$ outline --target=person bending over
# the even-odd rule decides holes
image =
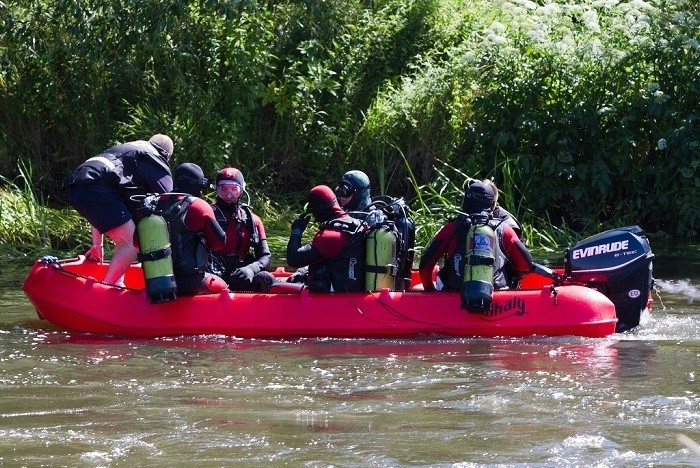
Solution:
[[[135,223],[133,217],[140,204],[130,199],[134,195],[145,195],[149,193],[164,193],[172,191],[173,183],[169,161],[173,153],[173,143],[170,137],[162,134],[155,134],[148,141],[138,140],[114,146],[87,160],[76,168],[64,181],[62,187],[68,190],[68,202],[92,225],[92,246],[86,254],[87,259],[99,262],[103,262],[103,234],[115,243],[114,252],[103,280],[104,283],[123,286],[124,276],[130,265],[136,260],[138,249],[134,244]]]

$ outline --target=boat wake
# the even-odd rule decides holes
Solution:
[[[691,284],[689,279],[670,281],[655,279],[654,282],[659,288],[667,292],[685,296],[691,304],[695,300],[700,299],[700,289],[696,286]]]

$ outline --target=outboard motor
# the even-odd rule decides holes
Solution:
[[[566,251],[565,256],[565,274],[567,279],[597,289],[608,297],[615,305],[618,320],[615,332],[620,332],[631,329],[639,325],[641,314],[647,307],[650,300],[650,291],[653,286],[652,265],[653,255],[647,238],[640,234],[644,231],[638,226],[629,226],[606,231],[585,239]]]

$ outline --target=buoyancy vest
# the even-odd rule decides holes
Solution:
[[[238,215],[238,208],[235,208],[231,211],[231,215],[238,225],[238,229],[236,230],[238,238],[237,246],[240,246],[243,241],[243,233],[242,229],[245,228],[250,234],[250,243],[252,248],[260,244],[260,234],[253,218],[253,211],[250,206],[243,203],[238,206],[243,211],[244,217],[241,219]],[[221,207],[215,204],[211,205],[216,221],[226,233],[227,231],[229,221]]]
[[[502,207],[497,205],[493,211],[492,214],[493,219],[498,220],[502,220],[506,224],[511,226],[518,236],[521,241],[525,243],[525,235],[524,230],[522,226],[519,222],[510,212],[506,210]]]
[[[365,279],[364,270],[365,237],[367,230],[367,225],[359,220],[349,216],[321,223],[320,229],[333,230],[350,234],[350,241],[339,255],[309,266],[309,278],[308,282],[310,290],[316,292],[354,292],[364,290]]]
[[[453,252],[448,252],[443,267],[440,271],[439,275],[447,290],[458,291],[461,289],[464,279],[464,271],[467,252],[467,235],[471,226],[471,221],[468,216],[462,215],[452,222],[456,223],[455,235],[457,240],[456,247]],[[493,266],[494,270],[493,284],[496,290],[506,288],[509,284],[509,279],[507,273],[506,265],[508,261],[502,242],[503,236],[503,220],[490,220],[487,225],[495,231],[496,238],[495,259]]]
[[[185,218],[190,207],[194,201],[194,197],[184,194],[179,194],[160,198],[155,211],[160,213],[169,225],[171,244],[173,255],[173,265],[176,277],[180,275],[203,274],[208,263],[208,254],[207,249],[199,233],[188,230],[185,224]]]

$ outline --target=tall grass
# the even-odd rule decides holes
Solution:
[[[418,185],[415,178],[411,178],[415,190],[419,195],[413,200],[412,207],[417,223],[416,242],[419,250],[428,244],[433,236],[448,219],[456,217],[459,212],[464,191],[463,184],[469,178],[483,178],[476,174],[468,174],[439,160],[440,165],[435,168],[436,178],[428,184]],[[540,216],[513,204],[512,190],[499,188],[498,203],[513,214],[522,224],[528,247],[535,253],[549,257],[563,253],[564,249],[581,239],[581,235],[560,222],[555,223],[544,214]]]
[[[48,200],[38,193],[32,184],[32,169],[30,164],[20,163],[18,168],[19,175],[13,180],[0,175],[0,252],[15,257],[34,256],[90,246],[90,226],[78,213],[71,209],[54,209],[49,206]]]

